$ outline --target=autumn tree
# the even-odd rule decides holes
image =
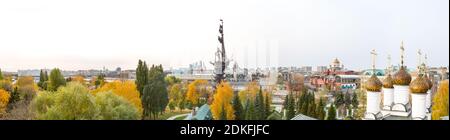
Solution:
[[[226,114],[226,119],[228,120],[232,120],[235,118],[234,113],[233,107],[232,106],[233,90],[229,84],[225,82],[223,82],[218,85],[217,84],[216,92],[214,95],[214,99],[210,107],[214,119],[218,120],[220,119],[222,114]]]
[[[55,91],[61,86],[65,85],[66,83],[66,82],[63,75],[62,75],[61,71],[57,68],[53,69],[50,73],[49,80],[49,83],[50,81],[48,89],[51,91]]]
[[[248,100],[252,102],[256,99],[256,96],[259,91],[259,87],[258,83],[254,82],[249,82],[246,86],[244,90],[239,91],[238,95],[240,96],[241,101],[243,104],[247,104],[246,101]]]
[[[174,83],[176,84],[171,85],[169,89],[169,102],[170,102],[175,106],[173,107],[178,107],[181,111],[181,108],[185,109],[184,108],[185,92],[186,92],[184,88],[183,89],[183,84],[179,83]],[[182,105],[183,107],[181,107]]]
[[[207,80],[195,80],[188,85],[186,96],[187,101],[191,102],[191,103],[193,107],[197,106],[201,106],[202,104],[206,103],[210,93],[212,89],[210,87]]]
[[[113,81],[115,82],[110,82],[97,89],[92,91],[93,94],[97,94],[97,93],[110,91],[114,94],[119,96],[123,98],[132,104],[133,104],[140,114],[142,114],[143,111],[142,104],[139,92],[137,90],[135,83],[131,81]]]
[[[38,90],[38,86],[34,83],[34,78],[30,76],[21,76],[23,77],[19,77],[16,83],[17,91],[15,92],[18,92],[20,97],[20,100],[24,100],[27,105],[34,97],[35,97]]]
[[[74,82],[78,82],[82,84],[85,84],[84,76],[80,75],[75,75],[77,76],[72,77],[72,81]]]
[[[288,90],[293,91],[297,94],[304,89],[304,76],[300,74],[292,74],[290,78],[292,78],[287,81],[287,84]]]
[[[8,103],[9,103],[10,95],[8,92],[2,89],[0,89],[0,116],[4,113],[5,113]]]
[[[358,100],[359,104],[356,111],[354,113],[353,117],[354,119],[358,119],[358,120],[363,118],[366,111],[367,94],[365,90],[361,89],[357,89],[354,93],[355,94],[357,94]]]
[[[136,108],[130,103],[123,98],[109,92],[97,93],[96,95],[90,94],[88,88],[76,82],[72,82],[66,85],[68,86],[63,86],[54,92],[46,91],[40,92],[37,97],[33,101],[31,105],[33,111],[36,115],[36,119],[49,120],[86,120],[109,119],[139,119],[140,117]]]
[[[432,114],[432,119],[435,120],[439,120],[444,116],[448,116],[449,114],[449,80],[444,80],[446,81],[441,81],[436,94],[433,99]]]
[[[0,89],[7,90],[5,91],[11,92],[13,89],[13,85],[11,81],[9,80],[3,79],[5,80],[0,80]]]

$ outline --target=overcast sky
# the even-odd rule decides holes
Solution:
[[[398,64],[400,56],[399,44],[404,39],[405,45],[406,64],[410,67],[415,67],[417,60],[417,50],[421,49],[423,53],[428,54],[428,63],[433,66],[449,66],[449,0],[271,0],[226,0],[222,1],[210,0],[161,0],[157,1],[139,0],[38,0],[0,0],[0,69],[13,72],[18,69],[60,68],[68,70],[110,68],[135,69],[138,59],[142,59],[152,64],[163,64],[166,69],[186,66],[191,63],[201,60],[206,63],[214,59],[214,53],[218,44],[217,40],[219,19],[224,18],[225,39],[228,56],[242,67],[269,66],[304,66],[329,65],[332,59],[336,57],[348,68],[356,70],[370,68],[370,51],[375,48],[378,53],[377,67],[385,67],[387,54],[392,54],[392,64]]]

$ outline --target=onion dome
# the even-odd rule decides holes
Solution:
[[[403,65],[398,72],[394,74],[393,79],[393,84],[396,85],[409,85],[411,81],[411,76],[405,69]]]
[[[426,80],[428,84],[430,90],[433,86],[433,84],[429,77],[428,77],[426,74],[424,78],[426,79]]]
[[[429,88],[427,81],[423,76],[418,76],[415,80],[411,82],[410,87],[410,89],[411,93],[422,94],[426,94]]]
[[[366,81],[365,86],[366,90],[369,91],[376,92],[380,92],[383,85],[381,81],[378,79],[376,75],[373,75]]]
[[[391,75],[389,73],[383,81],[383,87],[386,88],[394,88],[393,85],[393,80]]]
[[[340,62],[336,57],[333,61],[333,64],[340,64]]]

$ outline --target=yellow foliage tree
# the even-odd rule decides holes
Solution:
[[[433,99],[432,115],[432,119],[435,120],[439,120],[444,116],[448,116],[449,114],[449,80],[446,80],[441,82],[438,88],[438,90],[436,94]]]
[[[21,76],[23,77],[19,77],[15,85],[18,88],[21,100],[22,99],[27,99],[27,101],[31,101],[32,98],[36,95],[39,88],[37,84],[34,82],[34,78],[31,76]]]
[[[34,85],[34,78],[31,76],[22,76],[24,77],[19,77],[16,84],[18,87],[23,87],[31,85]]]
[[[191,102],[193,106],[197,106],[199,103],[200,98],[206,98],[212,89],[208,88],[208,81],[204,80],[196,80],[194,81],[188,85],[188,89],[186,95],[186,99]]]
[[[243,90],[239,91],[238,95],[241,101],[244,105],[247,100],[254,101],[258,92],[259,92],[259,85],[255,82],[250,82],[245,86],[247,87]]]
[[[0,114],[4,113],[9,102],[10,96],[10,94],[6,91],[2,89],[0,89]]]
[[[115,94],[124,98],[131,103],[136,107],[140,114],[142,114],[143,110],[139,92],[137,90],[135,83],[131,81],[116,81],[108,83],[107,83],[101,87],[94,90],[92,92],[94,95],[98,93],[103,92],[111,91]]]
[[[80,84],[85,84],[84,76],[80,75],[79,75],[72,77],[72,81],[82,83]]]
[[[231,103],[233,98],[233,90],[229,84],[224,82],[223,82],[217,86],[216,94],[214,95],[214,99],[210,107],[214,119],[219,120],[224,119],[225,116],[223,116],[225,113],[226,117],[226,120],[232,120],[235,118],[234,113],[234,111]]]

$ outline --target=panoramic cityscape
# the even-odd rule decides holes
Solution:
[[[388,11],[396,9],[403,12],[386,19],[389,24],[361,22],[372,19],[354,14],[351,18],[344,14],[332,11],[345,11],[345,5],[333,3],[299,2],[320,9],[321,3],[331,10],[324,13],[314,11],[312,16],[296,17],[303,14],[294,7],[288,7],[286,11],[293,10],[287,17],[277,17],[286,13],[277,5],[268,11],[267,15],[275,15],[277,20],[294,23],[279,23],[260,16],[261,9],[257,8],[239,18],[239,13],[203,13],[207,8],[202,7],[196,12],[186,14],[164,13],[180,20],[154,17],[148,20],[171,20],[166,26],[156,22],[156,27],[143,28],[143,32],[133,28],[134,24],[115,19],[111,21],[109,13],[94,10],[94,16],[89,17],[89,13],[73,13],[64,9],[55,9],[84,22],[67,24],[77,29],[62,33],[49,25],[26,14],[32,13],[62,24],[67,21],[52,18],[60,15],[46,15],[47,10],[54,10],[51,4],[34,7],[26,4],[22,9],[13,2],[4,4],[17,8],[2,10],[21,18],[16,22],[7,14],[0,14],[0,18],[4,17],[10,20],[0,26],[11,26],[11,30],[1,27],[0,46],[2,52],[0,64],[0,120],[448,120],[449,108],[449,79],[448,1],[436,0],[422,7],[424,1],[416,0],[410,6],[420,7],[418,11],[410,7],[398,7],[403,1],[385,7]],[[363,11],[377,21],[390,12]],[[334,24],[335,30],[319,29],[325,26],[315,24],[322,21]],[[138,15],[127,17],[118,16],[135,22],[148,22]],[[243,23],[238,19],[254,17],[255,22]],[[197,25],[189,19],[204,21],[209,25]],[[97,18],[120,23],[102,24]],[[122,7],[138,10],[132,12],[141,13],[140,6]],[[50,30],[40,35],[41,29],[25,30],[37,27]],[[420,21],[425,19],[429,22],[409,24],[410,21]],[[374,4],[357,2],[356,7]],[[264,2],[261,7],[270,7],[271,2]],[[122,36],[136,32],[135,38]],[[158,32],[150,35],[143,33],[152,30]],[[120,3],[112,3],[110,7],[120,7]],[[350,20],[355,23],[347,24],[340,20]],[[124,30],[106,31],[117,27]],[[257,20],[261,25],[252,26]],[[40,21],[35,23],[26,22],[32,20]],[[224,7],[232,6],[232,1]],[[390,30],[399,26],[400,30]],[[104,34],[108,37],[96,37]],[[304,20],[304,24],[296,20]],[[302,41],[307,43],[295,44]],[[91,7],[84,7],[89,11]],[[289,2],[294,5],[299,3]]]

